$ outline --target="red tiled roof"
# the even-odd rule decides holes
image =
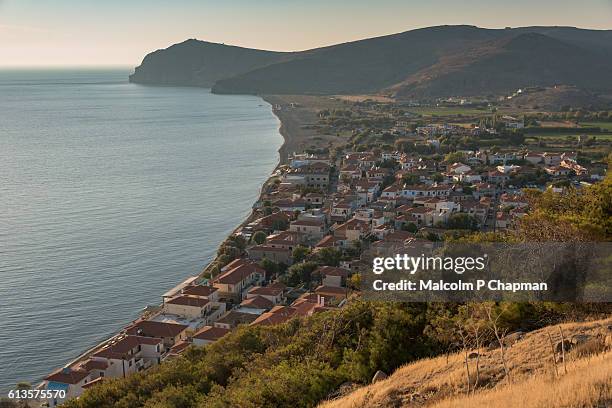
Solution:
[[[211,326],[205,326],[192,337],[195,339],[206,340],[211,341],[215,341],[224,336],[232,330],[223,328]]]
[[[279,324],[287,321],[291,319],[296,314],[297,310],[293,307],[281,306],[275,306],[271,311],[264,313],[251,323],[253,325],[266,325]]]
[[[201,308],[208,304],[209,300],[205,298],[197,296],[187,295],[179,295],[165,302],[168,304],[180,305],[184,306],[199,307]]]
[[[315,293],[323,295],[330,295],[334,297],[346,297],[346,288],[327,286],[321,285],[315,289]]]
[[[193,285],[185,288],[183,291],[184,294],[207,297],[209,296],[218,290],[217,288],[211,286],[201,285]]]
[[[122,359],[130,354],[128,353],[139,345],[144,344],[153,345],[161,343],[161,339],[137,336],[129,335],[95,353],[93,357],[99,357],[115,359]]]
[[[268,299],[258,295],[245,300],[240,303],[241,307],[249,308],[262,309],[271,309],[274,305],[274,303]]]
[[[58,370],[46,377],[45,376],[45,380],[57,382],[67,384],[77,384],[89,375],[89,372],[81,369],[64,368],[59,370]]]
[[[105,361],[88,359],[88,360],[80,365],[80,368],[84,369],[85,371],[89,372],[92,370],[104,370],[108,367],[108,363]]]
[[[182,341],[177,343],[169,350],[169,354],[176,355],[180,354],[185,350],[191,345],[191,343],[186,341]]]
[[[317,272],[321,274],[323,276],[339,276],[345,278],[348,276],[348,271],[345,269],[337,267],[327,266],[322,266],[318,268],[317,269],[316,273]]]
[[[241,281],[246,279],[246,278],[253,273],[259,273],[263,275],[265,273],[264,269],[255,264],[250,263],[248,264],[243,264],[235,268],[228,270],[214,279],[213,282],[215,283],[228,284],[236,284]]]
[[[126,333],[130,335],[135,335],[147,337],[162,338],[172,338],[177,336],[186,329],[189,327],[181,324],[152,321],[144,320],[134,324],[126,329]]]
[[[328,247],[332,247],[336,246],[337,238],[331,235],[329,235],[324,237],[315,245],[315,247],[320,248]]]

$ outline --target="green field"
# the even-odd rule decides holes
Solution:
[[[543,134],[530,134],[526,135],[526,139],[531,139],[538,138],[550,140],[558,140],[565,141],[568,136],[575,138],[583,134],[573,133],[569,134],[561,133],[545,133]],[[605,140],[608,141],[612,141],[612,133],[607,133],[603,134],[599,133],[591,133],[586,135],[590,137],[595,137],[595,139],[601,141]]]
[[[579,122],[580,126],[589,127],[598,127],[602,129],[605,129],[609,131],[612,131],[612,122]]]
[[[491,114],[490,110],[485,108],[481,109],[472,108],[454,107],[413,107],[406,109],[410,112],[423,115],[432,116],[464,115],[482,115]]]

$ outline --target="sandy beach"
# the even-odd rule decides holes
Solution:
[[[278,117],[281,123],[280,132],[284,139],[284,143],[279,150],[280,164],[285,164],[290,154],[296,152],[302,152],[307,149],[318,149],[346,143],[346,138],[336,135],[321,133],[317,125],[317,113],[323,109],[340,109],[344,108],[344,102],[338,98],[326,96],[286,95],[263,95],[263,99],[272,105],[274,114]]]

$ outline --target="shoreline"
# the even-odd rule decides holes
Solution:
[[[251,206],[249,213],[244,220],[237,225],[228,235],[224,237],[218,245],[214,256],[203,268],[196,276],[200,279],[215,262],[218,250],[229,237],[235,234],[251,221],[253,216],[253,205],[260,200],[266,186],[278,168],[287,162],[288,158],[287,149],[291,147],[294,140],[290,132],[288,132],[285,124],[287,120],[283,121],[283,116],[279,115],[278,111],[274,109],[275,104],[268,99],[274,97],[258,96],[265,102],[269,104],[272,112],[279,121],[279,126],[277,130],[283,139],[283,141],[277,152],[279,156],[277,164],[260,186],[259,193],[255,202]],[[111,343],[122,336],[124,330],[129,324],[123,326],[117,331],[109,337],[90,347],[82,352],[62,366],[62,368],[71,366],[87,358],[97,350]],[[138,312],[139,316],[137,319],[131,321],[130,323],[137,321],[146,315],[146,310],[148,306]],[[44,380],[39,382],[35,388],[41,388]],[[192,278],[188,276],[186,279]],[[53,372],[58,369],[50,371]]]

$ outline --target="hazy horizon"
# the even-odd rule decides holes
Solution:
[[[256,4],[243,0],[222,4],[212,1],[185,0],[172,3],[138,0],[127,3],[111,0],[102,3],[91,0],[58,0],[52,4],[26,0],[0,0],[0,68],[106,67],[133,67],[139,64],[147,53],[191,38],[237,46],[278,51],[297,51],[439,25],[473,25],[485,28],[495,28],[533,26],[569,26],[587,29],[612,30],[612,0],[588,0],[579,4],[568,0],[557,1],[545,0],[536,3],[525,0],[516,0],[512,2],[469,0],[459,4],[451,0],[433,0],[427,3],[412,1],[382,0],[374,6],[363,0],[325,2],[316,0],[307,3],[264,0]]]

